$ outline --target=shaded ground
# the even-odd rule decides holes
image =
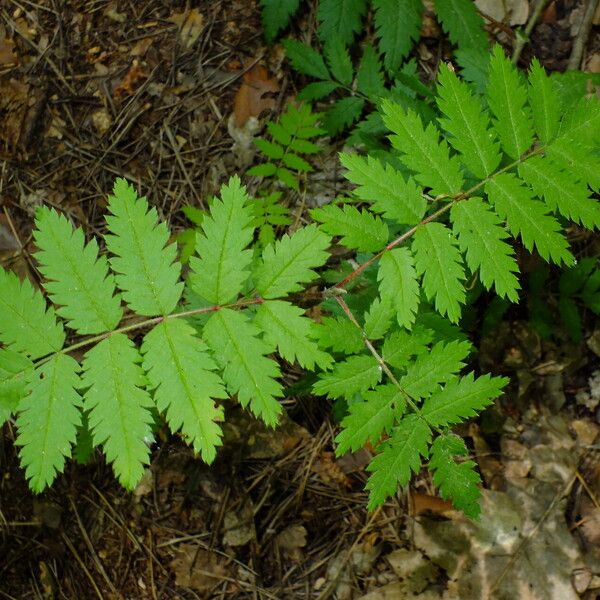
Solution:
[[[201,598],[305,599],[394,598],[597,598],[600,587],[600,471],[597,458],[597,399],[587,383],[599,361],[587,347],[544,343],[521,321],[508,323],[482,344],[482,366],[514,375],[512,391],[481,423],[465,428],[487,486],[481,527],[468,524],[433,497],[431,481],[419,480],[411,491],[369,516],[364,492],[366,452],[335,461],[332,453],[335,428],[325,401],[302,397],[286,400],[289,423],[271,433],[231,404],[228,408],[225,442],[216,464],[207,468],[178,440],[159,434],[151,469],[132,497],[116,485],[110,469],[97,459],[87,466],[70,465],[51,490],[34,499],[28,492],[13,444],[15,432],[11,423],[4,427],[0,451],[0,598],[121,598],[140,599]],[[180,209],[187,202],[200,207],[239,166],[240,158],[232,154],[228,123],[245,68],[261,59],[278,85],[271,103],[278,112],[294,88],[280,49],[263,48],[257,1],[198,2],[198,8],[185,14],[185,2],[79,2],[7,3],[0,8],[0,39],[15,40],[0,47],[3,67],[0,78],[0,242],[3,266],[35,278],[29,255],[33,211],[42,201],[58,208],[91,233],[98,233],[107,192],[118,174],[134,181],[175,230],[186,223]],[[550,68],[563,69],[571,53],[573,34],[564,21],[580,4],[557,1],[554,15],[545,15],[522,59],[535,54]],[[421,60],[431,60],[442,40],[431,38],[418,47]],[[586,42],[585,61],[600,48],[597,28]],[[530,577],[540,574],[557,581],[547,585]],[[576,393],[588,393],[587,403],[576,404]],[[294,382],[299,374],[288,368],[287,377]]]

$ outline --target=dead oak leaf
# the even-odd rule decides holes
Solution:
[[[275,93],[279,90],[279,86],[276,80],[270,77],[266,67],[256,64],[244,74],[242,83],[235,97],[234,104],[234,118],[236,127],[240,128],[247,122],[250,117],[258,117],[263,111],[275,109],[276,104],[275,99],[265,95]]]

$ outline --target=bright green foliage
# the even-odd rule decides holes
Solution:
[[[78,372],[80,368],[76,361],[67,355],[57,353],[47,362],[38,367],[29,377],[28,386],[28,395],[23,398],[19,406],[20,413],[17,422],[19,434],[16,443],[21,447],[21,464],[25,469],[25,474],[33,491],[40,492],[51,483],[57,472],[63,472],[65,457],[71,456],[71,447],[76,438],[76,431],[81,422],[81,397],[76,389],[81,387]]]
[[[328,205],[311,211],[311,216],[321,224],[321,230],[331,235],[342,236],[341,243],[345,246],[367,252],[379,249],[387,242],[389,235],[388,226],[379,218],[366,211],[360,211],[353,206],[347,204],[342,207]]]
[[[419,37],[422,18],[423,6],[421,0],[373,0],[373,6],[375,10],[375,21],[380,48],[384,54],[384,63],[387,70],[393,72],[397,71],[401,64],[402,59],[407,55],[413,42]]]
[[[482,283],[489,290],[493,285],[498,295],[509,299],[513,302],[518,302],[519,281],[514,273],[518,273],[518,266],[514,256],[514,251],[511,245],[504,241],[509,235],[502,226],[500,217],[485,203],[479,198],[471,198],[453,205],[451,215],[453,230],[457,237],[460,249],[465,255],[467,264],[473,273],[478,269]]]
[[[147,382],[141,366],[141,356],[131,340],[121,333],[117,333],[103,340],[86,353],[83,363],[83,373],[81,387],[85,389],[84,398],[84,407],[87,412],[94,445],[102,445],[108,461],[113,463],[113,469],[121,484],[128,489],[133,489],[142,476],[144,467],[149,461],[149,449],[145,442],[151,439],[150,424],[152,420],[150,409],[153,403],[149,394],[144,388]]]
[[[330,243],[330,239],[313,224],[297,231],[290,236],[286,234],[279,240],[265,248],[262,255],[262,260],[257,263],[254,272],[254,278],[257,290],[265,298],[275,298],[282,297],[302,289],[300,283],[307,283],[315,279],[317,275],[313,269],[324,264],[329,255],[325,252]]]
[[[400,381],[401,386],[412,398],[423,398],[437,390],[440,384],[453,378],[465,365],[464,360],[470,353],[471,347],[469,342],[454,341],[447,344],[439,342],[432,347],[429,353],[423,354],[418,354],[414,362],[407,368],[407,372]]]
[[[552,160],[546,157],[535,156],[519,165],[519,174],[521,178],[528,182],[532,190],[539,198],[543,198],[547,206],[553,211],[558,212],[566,218],[573,221],[581,223],[584,227],[591,229],[600,227],[600,206],[597,200],[591,198],[589,190],[585,183],[578,181],[576,175],[568,171],[560,169]]]
[[[447,315],[449,320],[454,323],[458,322],[461,310],[460,306],[465,300],[465,290],[461,282],[465,279],[464,269],[462,265],[462,258],[457,245],[456,239],[448,228],[440,223],[430,223],[418,229],[414,237],[413,248],[417,273],[423,274],[423,288],[429,300],[435,299],[435,307],[442,315]]]
[[[368,5],[366,0],[319,0],[317,12],[317,18],[319,22],[319,36],[323,42],[337,36],[344,44],[349,44],[361,27],[362,18],[366,11]]]
[[[480,514],[479,499],[481,495],[479,487],[481,480],[475,469],[476,463],[472,461],[454,462],[454,456],[466,456],[468,452],[463,439],[450,433],[446,433],[437,437],[431,445],[429,467],[434,473],[433,480],[444,499],[452,498],[454,505],[472,519],[477,519]]]
[[[215,405],[215,399],[222,399],[227,397],[223,384],[219,376],[215,373],[216,365],[208,353],[205,343],[195,335],[193,327],[180,319],[162,321],[145,336],[141,349],[143,356],[143,366],[147,374],[151,389],[155,389],[154,399],[159,410],[166,415],[171,431],[181,430],[182,434],[191,442],[196,452],[201,455],[205,462],[211,463],[216,455],[216,447],[221,443],[221,429],[218,422],[223,420],[223,408]]]
[[[333,360],[329,354],[320,350],[316,342],[312,339],[314,335],[311,321],[303,316],[303,310],[287,302],[276,300],[265,302],[259,306],[254,322],[263,332],[263,339],[274,348],[276,347],[280,355],[289,362],[297,361],[303,368],[314,370],[316,364],[323,369],[329,368]]]
[[[335,438],[338,445],[337,453],[341,455],[349,451],[357,451],[369,441],[375,445],[379,442],[383,433],[390,431],[395,419],[401,417],[406,408],[406,402],[401,391],[392,384],[386,384],[364,393],[364,401],[355,402],[350,405],[348,414],[342,422],[343,431]]]
[[[488,128],[490,119],[483,109],[481,101],[471,91],[468,85],[462,81],[445,65],[441,65],[439,73],[439,81],[437,102],[438,106],[446,118],[440,120],[440,125],[452,136],[449,140],[454,149],[460,153],[463,164],[478,178],[485,178],[497,168],[501,160],[501,156],[498,145]]]
[[[369,340],[376,340],[382,338],[390,328],[395,315],[395,311],[392,300],[388,298],[383,299],[375,298],[364,316],[364,333]]]
[[[419,115],[412,111],[405,111],[401,106],[385,99],[382,104],[384,123],[394,134],[389,137],[393,146],[401,153],[404,164],[415,173],[415,179],[424,186],[429,187],[433,195],[452,194],[459,192],[463,184],[463,177],[460,167],[460,162],[456,156],[450,157],[448,144],[445,140],[439,141],[440,133],[432,123],[424,127]]]
[[[364,342],[359,329],[350,321],[345,317],[324,317],[320,326],[314,330],[321,348],[328,349],[336,353],[349,354],[355,354],[364,348]]]
[[[288,187],[299,190],[299,174],[313,171],[313,168],[302,155],[311,156],[321,151],[321,147],[310,140],[326,133],[316,125],[321,117],[320,113],[313,113],[310,106],[306,104],[297,107],[290,103],[286,110],[280,117],[279,122],[268,122],[267,127],[272,141],[258,138],[253,141],[268,161],[254,166],[247,171],[249,175],[275,178]]]
[[[394,308],[397,320],[400,325],[409,329],[414,322],[419,304],[419,287],[414,264],[414,259],[408,248],[396,248],[384,254],[381,260],[378,275],[380,293],[382,298],[389,301]]]
[[[291,18],[299,8],[300,0],[261,0],[262,14],[262,22],[265,35],[267,42],[272,43],[280,31],[286,28]]]
[[[510,173],[501,173],[486,183],[485,190],[495,210],[500,217],[506,220],[509,231],[515,236],[519,234],[525,247],[531,251],[534,246],[540,255],[546,260],[551,260],[559,265],[562,260],[565,264],[572,264],[574,256],[569,252],[567,241],[560,232],[560,225],[552,216],[548,215],[549,209],[541,202],[534,199],[531,191],[523,185],[519,179]]]
[[[412,473],[420,471],[421,463],[421,457],[427,458],[429,445],[432,433],[427,424],[414,413],[403,418],[393,430],[389,439],[382,443],[379,452],[371,462],[367,468],[372,474],[369,479],[366,487],[370,491],[368,507],[372,510],[383,503],[385,499],[395,493],[398,485],[402,486],[407,484]]]
[[[123,297],[132,310],[141,315],[153,316],[169,314],[175,307],[181,296],[183,284],[178,282],[181,266],[175,259],[177,249],[175,244],[166,245],[169,238],[169,232],[165,223],[157,223],[157,214],[154,208],[149,209],[145,197],[138,198],[134,188],[125,180],[119,177],[114,184],[113,195],[109,196],[108,210],[113,214],[105,217],[111,235],[105,236],[107,248],[114,255],[109,259],[112,270],[117,273],[116,278],[117,285],[123,292]]]
[[[289,213],[289,209],[281,202],[282,192],[272,192],[256,198],[251,202],[254,214],[254,219],[251,225],[259,231],[259,240],[262,246],[266,246],[276,240],[275,229],[292,223]]]
[[[246,194],[241,186],[239,178],[235,177],[221,191],[221,200],[216,199],[211,206],[211,214],[203,219],[202,232],[197,235],[196,249],[199,255],[190,259],[191,274],[190,283],[193,290],[208,301],[217,304],[223,304],[232,300],[241,292],[243,284],[249,275],[249,268],[252,258],[252,251],[246,248],[252,239],[254,232],[252,225],[253,212]]]
[[[223,371],[223,378],[230,393],[237,394],[240,404],[245,407],[249,405],[252,412],[271,426],[275,426],[282,409],[276,398],[282,396],[282,385],[275,379],[281,375],[276,361],[266,357],[272,350],[259,336],[260,331],[256,325],[251,322],[246,314],[228,309],[223,309],[211,316],[204,329],[203,336]]]
[[[114,329],[123,317],[119,297],[114,295],[115,287],[113,276],[108,274],[108,264],[105,257],[98,257],[98,246],[94,238],[85,246],[82,229],[73,229],[65,217],[60,215],[55,210],[44,207],[37,212],[34,239],[39,250],[35,257],[46,280],[45,287],[54,303],[61,306],[57,309],[57,313],[67,320],[67,325],[80,334],[91,334]]]
[[[40,292],[34,289],[30,282],[26,279],[21,282],[15,274],[0,269],[0,340],[15,352],[20,352],[33,359],[38,358],[50,353],[59,351],[62,347],[65,339],[65,334],[61,323],[57,323],[53,308],[48,308],[44,299]]]
[[[25,356],[7,349],[0,349],[0,426],[10,418],[11,414],[15,413],[20,401],[26,396],[26,387],[33,368],[33,363]]]
[[[489,107],[495,118],[493,124],[502,146],[507,155],[516,160],[531,146],[533,139],[533,132],[531,120],[531,111],[527,104],[528,96],[526,87],[519,73],[504,53],[500,45],[495,45],[490,64],[487,95]]]
[[[380,366],[372,356],[366,355],[357,355],[337,363],[331,372],[322,374],[319,380],[315,383],[314,388],[315,393],[333,398],[343,397],[351,400],[354,394],[364,392],[373,387],[380,381],[382,372]]]
[[[277,348],[283,357],[309,368],[329,368],[333,358],[317,345],[319,327],[303,315],[303,310],[287,302],[264,300],[251,291],[251,284],[266,298],[286,297],[317,277],[314,269],[326,263],[331,239],[314,224],[267,246],[262,253],[247,249],[253,237],[256,213],[237,177],[221,188],[221,198],[210,201],[208,213],[189,213],[202,232],[197,235],[184,306],[178,303],[183,285],[166,226],[156,222],[156,212],[123,180],[118,180],[109,207],[108,258],[98,258],[98,241],[85,244],[83,233],[51,209],[39,209],[34,237],[39,246],[40,271],[51,280],[43,282],[52,300],[63,305],[57,311],[74,330],[92,333],[65,349],[63,324],[28,280],[20,282],[14,274],[0,270],[0,421],[16,416],[21,461],[33,491],[43,491],[64,468],[65,459],[72,456],[84,462],[100,445],[120,482],[129,489],[136,486],[150,457],[153,424],[157,413],[164,417],[172,433],[180,432],[205,462],[213,461],[222,437],[223,403],[233,395],[269,425],[275,425],[282,408],[277,398],[283,396],[278,363],[270,356]],[[122,312],[113,284],[115,279],[136,318],[118,328]],[[142,329],[146,331],[140,350],[126,334]],[[70,353],[86,347],[82,373]],[[309,126],[298,131],[298,141],[304,143],[314,133]],[[226,302],[236,303],[237,311],[220,307]],[[257,313],[245,306],[260,304]]]
[[[473,374],[470,373],[463,377],[450,380],[443,389],[435,393],[425,401],[422,411],[423,416],[431,427],[438,427],[456,424],[474,416],[492,403],[494,399],[500,395],[503,387],[508,383],[508,379],[497,377],[492,378],[487,374],[474,380]]]
[[[344,176],[350,181],[358,186],[353,192],[359,199],[372,202],[372,210],[383,214],[385,218],[397,221],[398,223],[410,225],[418,223],[423,217],[426,209],[426,202],[419,188],[411,177],[407,179],[396,169],[392,165],[383,163],[379,160],[370,156],[365,157],[355,154],[345,154],[341,153],[340,158],[341,164],[349,170]]]
[[[537,59],[533,59],[530,67],[528,92],[532,115],[534,129],[541,142],[545,144],[549,143],[557,134],[560,123],[561,111],[559,97],[551,79],[547,75]]]
[[[411,360],[420,355],[429,352],[428,345],[433,341],[433,331],[416,326],[409,334],[406,330],[394,331],[385,338],[382,348],[382,357],[387,364],[400,369],[406,368],[410,364]]]

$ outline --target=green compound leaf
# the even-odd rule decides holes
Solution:
[[[584,145],[578,145],[574,144],[569,140],[562,138],[549,144],[546,148],[546,156],[552,160],[556,165],[562,169],[567,171],[579,181],[588,185],[595,191],[600,190],[600,156],[592,154],[588,148]]]
[[[334,236],[342,236],[340,243],[345,246],[367,252],[380,250],[388,242],[389,232],[387,225],[379,218],[366,211],[359,211],[356,207],[346,204],[341,207],[332,205],[327,205],[321,208],[313,209],[310,214],[316,221],[320,222],[322,231]]]
[[[442,63],[438,77],[438,96],[436,100],[438,106],[446,117],[439,120],[441,126],[451,134],[450,143],[461,155],[461,160],[465,165],[476,177],[483,179],[495,171],[501,160],[501,155],[498,144],[489,128],[489,119],[478,97],[473,94],[469,85],[459,79],[449,67]]]
[[[425,129],[419,115],[411,110],[407,111],[400,105],[386,99],[382,103],[383,117],[385,124],[394,134],[390,136],[391,143],[401,154],[401,160],[410,169],[415,172],[415,179],[424,186],[430,187],[432,195],[449,194],[456,194],[461,190],[463,183],[463,176],[461,171],[460,162],[456,156],[450,156],[447,142],[439,139],[441,133],[431,122]]]
[[[122,485],[127,489],[133,489],[142,477],[144,467],[149,461],[149,449],[145,441],[151,440],[151,427],[152,417],[150,409],[153,405],[152,399],[144,388],[147,382],[140,364],[141,357],[133,342],[123,334],[118,333],[110,336],[92,348],[86,354],[83,363],[84,372],[81,387],[86,390],[84,394],[84,407],[87,413],[94,446],[102,445],[108,462],[112,462],[113,470]]]
[[[282,297],[302,289],[300,284],[307,283],[315,279],[317,275],[313,269],[323,265],[329,257],[326,251],[330,244],[330,238],[319,230],[316,225],[312,224],[296,231],[291,235],[285,235],[273,244],[266,247],[263,252],[262,259],[257,265],[254,272],[254,279],[258,292],[265,298],[273,298]]]
[[[557,134],[560,122],[561,114],[559,95],[555,89],[551,79],[547,75],[544,69],[535,57],[531,63],[530,67],[528,92],[529,102],[532,112],[533,124],[535,132],[542,142],[545,144],[549,143]]]
[[[330,74],[321,55],[315,50],[307,45],[292,39],[283,40],[283,45],[287,56],[291,63],[294,70],[302,74],[323,80],[330,80]]]
[[[433,341],[433,332],[420,326],[416,326],[411,332],[403,331],[395,331],[385,338],[382,350],[382,356],[384,361],[388,364],[394,367],[404,369],[408,366],[413,358],[426,353],[429,351],[428,345]]]
[[[12,414],[16,412],[18,406],[21,401],[27,394],[27,384],[34,367],[33,363],[26,357],[20,354],[7,349],[0,349],[0,426],[10,418]]]
[[[385,84],[383,75],[381,71],[382,67],[379,56],[371,44],[366,44],[364,48],[362,57],[358,68],[356,84],[358,91],[368,96],[371,100],[375,101],[385,93]]]
[[[342,164],[348,171],[344,174],[345,178],[359,186],[352,192],[360,199],[372,202],[372,209],[390,219],[402,224],[412,225],[418,223],[423,218],[426,208],[426,203],[421,190],[410,177],[407,181],[402,174],[389,164],[385,164],[376,158],[369,155],[365,157],[354,154],[341,153],[339,158]]]
[[[414,237],[413,248],[417,273],[423,275],[423,288],[429,300],[435,299],[435,308],[441,315],[446,315],[452,323],[457,323],[460,317],[461,311],[460,305],[464,304],[466,295],[463,282],[465,275],[460,252],[457,246],[457,241],[448,228],[440,223],[432,222],[418,229]]]
[[[285,29],[289,25],[291,18],[297,11],[300,4],[300,0],[260,0],[262,10],[261,12],[263,29],[267,43],[272,43],[275,39],[281,30]]]
[[[287,302],[275,300],[265,302],[258,307],[254,322],[263,332],[263,338],[267,343],[276,348],[281,356],[290,363],[297,361],[300,366],[313,371],[317,365],[322,369],[328,369],[333,361],[332,357],[327,353],[320,350],[317,343],[311,338],[313,329],[311,320],[303,316],[303,310]]]
[[[381,367],[372,356],[363,355],[349,357],[344,361],[337,362],[331,372],[321,374],[318,381],[314,384],[313,389],[316,395],[326,395],[330,398],[342,398],[351,399],[357,393],[365,392],[379,383],[382,373]]]
[[[518,302],[518,292],[520,285],[516,275],[519,271],[512,246],[504,241],[509,235],[502,225],[502,221],[491,208],[479,198],[472,198],[453,205],[451,212],[451,218],[461,251],[465,253],[467,263],[472,273],[479,269],[480,278],[484,286],[489,290],[493,285],[499,296],[505,297],[514,302]]]
[[[364,393],[364,400],[352,403],[349,407],[349,413],[343,420],[341,424],[343,429],[336,439],[337,446],[335,455],[340,456],[349,451],[355,452],[364,446],[369,441],[374,444],[378,443],[383,433],[390,431],[395,420],[401,417],[406,407],[406,401],[400,390],[392,384],[378,386],[374,389]]]
[[[222,433],[219,422],[224,420],[223,407],[215,405],[215,399],[223,399],[229,397],[220,378],[214,371],[218,368],[210,356],[204,342],[196,336],[194,328],[181,319],[169,319],[163,321],[153,328],[145,337],[142,345],[143,363],[150,384],[148,389],[154,389],[154,399],[159,410],[165,414],[171,430],[175,434],[179,429],[206,463],[211,463],[216,458],[216,446],[220,446]]]
[[[21,282],[15,274],[0,268],[0,341],[16,352],[22,352],[34,360],[48,354],[59,351],[63,346],[65,338],[65,333],[61,323],[57,323],[54,311],[52,307],[47,308],[45,300],[40,292],[34,289],[30,282],[26,279]]]
[[[29,394],[23,398],[19,406],[19,415],[17,419],[18,435],[16,442],[21,447],[20,460],[30,487],[35,493],[39,493],[52,483],[57,474],[63,471],[66,458],[71,456],[72,446],[75,442],[77,430],[81,423],[81,397],[75,390],[81,385],[78,373],[80,368],[77,362],[69,356],[60,353],[54,355],[49,361],[36,368],[28,384]]]
[[[430,456],[429,467],[433,472],[433,482],[439,488],[441,495],[444,499],[451,499],[456,508],[463,511],[465,515],[473,519],[478,519],[480,512],[479,499],[481,495],[480,486],[481,480],[479,474],[475,471],[476,463],[470,460],[458,463],[454,460],[454,456],[465,456],[469,453],[463,439],[451,433],[444,433],[436,438],[430,448]]]
[[[358,96],[348,96],[337,101],[325,114],[323,118],[323,125],[329,135],[334,136],[353,123],[358,120],[363,110],[365,104],[365,100]]]
[[[338,81],[347,86],[351,84],[353,77],[353,69],[350,55],[346,46],[342,40],[337,36],[333,36],[325,41],[324,52],[330,70],[334,78]]]
[[[120,178],[115,181],[113,195],[109,196],[108,210],[113,214],[105,217],[111,235],[105,235],[107,248],[114,255],[109,259],[112,269],[117,273],[116,278],[117,285],[123,292],[123,297],[132,310],[141,315],[151,316],[168,314],[173,311],[182,294],[183,284],[179,279],[181,264],[175,260],[178,246],[174,243],[167,246],[170,234],[166,224],[157,222],[158,216],[155,208],[149,209],[145,197],[138,197],[136,191],[125,179]]]
[[[384,63],[387,70],[393,73],[399,69],[403,60],[412,48],[413,42],[419,38],[422,19],[423,7],[421,0],[373,0],[373,6],[375,10],[375,22],[377,34],[379,41],[379,48],[384,52]]]
[[[280,144],[269,141],[261,138],[258,138],[253,140],[255,144],[266,157],[274,160],[281,159],[284,155],[284,148]]]
[[[341,87],[338,83],[334,81],[327,80],[323,81],[313,82],[309,84],[300,91],[297,96],[299,101],[303,101],[310,102],[315,100],[319,100],[329,95]]]
[[[463,341],[454,341],[447,344],[440,342],[434,345],[429,353],[418,355],[414,363],[408,367],[407,373],[399,382],[401,387],[413,398],[423,398],[438,390],[440,384],[452,380],[455,376],[465,365],[464,360],[469,354],[471,350],[471,343]]]
[[[323,317],[320,325],[315,325],[314,330],[316,336],[320,347],[326,349],[331,349],[331,351],[348,355],[360,352],[364,347],[364,341],[360,331],[349,319],[345,317]]]
[[[319,36],[322,41],[325,42],[333,37],[337,37],[345,44],[349,44],[353,41],[355,34],[361,30],[362,24],[362,19],[367,9],[367,0],[320,0],[317,11],[317,18],[319,22]]]
[[[523,185],[521,180],[511,173],[502,173],[487,182],[485,186],[485,190],[495,210],[502,218],[506,219],[509,230],[515,236],[520,235],[526,249],[530,251],[535,247],[539,253],[546,261],[551,260],[557,264],[562,261],[569,265],[573,263],[574,257],[569,251],[567,241],[560,231],[560,226],[554,217],[548,215],[549,208],[541,202],[533,199],[531,191]]]
[[[54,303],[61,306],[57,309],[57,313],[67,320],[68,326],[81,334],[93,334],[115,329],[122,317],[122,311],[120,307],[120,297],[114,295],[115,289],[114,277],[108,271],[108,263],[105,257],[98,257],[98,245],[94,238],[85,246],[82,228],[74,229],[65,217],[46,207],[42,207],[37,211],[34,238],[39,251],[34,255],[40,264],[40,270],[47,281],[44,285]]]
[[[394,249],[385,253],[381,259],[378,273],[379,289],[382,298],[389,301],[394,308],[398,323],[402,326],[410,329],[414,323],[419,303],[419,287],[412,254],[409,249],[404,247]]]
[[[282,160],[283,164],[291,169],[301,172],[311,172],[315,169],[305,160],[297,155],[292,153],[286,153]]]
[[[426,422],[416,415],[412,414],[405,417],[393,430],[390,438],[379,447],[379,452],[366,469],[372,473],[365,487],[370,491],[368,509],[372,510],[384,503],[386,499],[395,494],[398,485],[403,486],[407,484],[411,476],[411,472],[417,473],[421,466],[421,456],[425,458],[428,456],[428,448],[431,438],[431,431]]]
[[[472,49],[481,52],[487,52],[489,45],[487,35],[484,28],[484,22],[477,10],[475,3],[471,0],[435,0],[435,12],[444,30],[448,35],[451,41],[462,49]]]
[[[527,182],[533,191],[538,197],[543,198],[548,207],[553,211],[557,211],[566,218],[580,223],[588,229],[600,228],[600,206],[597,200],[591,198],[587,186],[582,182],[578,182],[575,175],[568,171],[560,169],[554,161],[545,157],[533,156],[519,165],[519,174],[522,179]]]
[[[236,393],[240,404],[244,407],[250,405],[250,409],[254,415],[262,419],[268,425],[274,428],[282,411],[281,404],[275,399],[283,395],[281,384],[275,379],[280,376],[280,369],[275,361],[265,356],[271,352],[271,348],[259,337],[261,332],[256,325],[250,322],[248,316],[244,313],[223,308],[211,316],[204,328],[203,336],[219,365],[223,370],[223,378],[231,395]]]
[[[501,377],[492,377],[488,374],[475,379],[472,372],[463,377],[449,380],[443,389],[435,393],[426,400],[422,408],[422,415],[427,421],[431,427],[439,427],[456,424],[476,415],[492,403],[494,399],[501,395],[503,389],[508,383],[509,379]]]
[[[365,312],[364,319],[364,331],[367,339],[372,340],[382,339],[389,330],[396,312],[392,302],[389,298],[382,299],[376,298],[371,304],[369,310]]]
[[[516,160],[531,146],[533,139],[533,132],[531,120],[531,113],[527,103],[527,89],[522,80],[520,74],[505,55],[501,45],[496,45],[493,50],[490,66],[487,93],[488,105],[495,118],[493,124],[505,152],[512,158]]]
[[[191,286],[194,291],[209,302],[216,304],[224,304],[235,299],[241,291],[249,275],[249,266],[252,260],[252,251],[246,248],[253,238],[254,228],[252,224],[254,220],[253,209],[245,190],[238,177],[234,176],[230,179],[228,184],[221,187],[221,199],[215,199],[211,205],[210,214],[206,216],[202,224],[202,233],[197,235],[196,250],[200,258],[194,256],[190,260],[191,273],[189,278]]]

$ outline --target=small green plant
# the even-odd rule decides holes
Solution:
[[[434,103],[440,117],[425,124],[418,114],[387,98],[381,104],[381,119],[388,130],[391,149],[377,155],[341,154],[347,179],[356,185],[352,196],[310,212],[316,221],[262,248],[254,246],[256,213],[238,178],[233,178],[202,217],[185,283],[180,278],[181,266],[165,225],[125,181],[119,179],[109,200],[105,258],[94,238],[85,245],[83,233],[51,209],[41,208],[36,218],[36,255],[51,307],[42,293],[10,273],[0,271],[0,420],[16,415],[21,461],[32,489],[39,492],[51,483],[88,427],[93,446],[101,446],[121,483],[130,489],[138,482],[150,454],[146,443],[155,411],[163,415],[173,432],[180,431],[206,463],[212,461],[221,442],[224,399],[231,397],[273,427],[281,411],[280,367],[273,355],[319,373],[312,391],[347,405],[337,446],[338,455],[369,442],[376,448],[368,483],[370,509],[380,505],[427,463],[440,492],[471,517],[478,517],[479,479],[464,442],[451,427],[478,414],[500,394],[507,379],[463,372],[472,347],[458,327],[469,283],[476,275],[484,287],[511,302],[519,300],[519,267],[511,239],[548,262],[573,266],[575,262],[561,224],[569,220],[591,229],[600,226],[600,208],[589,192],[599,188],[600,102],[594,97],[562,106],[553,81],[535,61],[526,81],[497,46],[490,59],[487,92],[482,98],[447,66],[441,66]],[[353,262],[323,271],[322,310],[331,314],[318,324],[307,318],[290,296],[317,281],[333,238],[356,254]],[[123,303],[135,318],[124,321]],[[590,285],[591,299],[597,292],[595,280]],[[75,357],[86,348],[81,366]]]
[[[334,38],[344,46],[350,46],[364,26],[363,22],[370,6],[374,16],[374,23],[379,51],[383,55],[386,72],[395,73],[413,45],[420,37],[423,9],[423,0],[319,0],[317,9],[318,35],[323,44]],[[434,8],[438,19],[453,43],[457,44],[461,50],[458,56],[459,63],[464,66],[477,62],[490,47],[481,18],[474,3],[470,0],[436,0]],[[261,0],[264,32],[267,41],[272,42],[282,30],[286,28],[301,5],[300,0]]]
[[[316,125],[322,115],[312,112],[310,105],[306,104],[297,107],[290,103],[286,110],[280,117],[278,122],[271,121],[267,123],[267,129],[272,140],[258,138],[253,141],[268,161],[251,167],[246,174],[256,176],[274,178],[286,186],[295,190],[299,190],[299,175],[313,171],[312,167],[303,156],[313,155],[321,151],[320,147],[311,140],[326,133]]]

